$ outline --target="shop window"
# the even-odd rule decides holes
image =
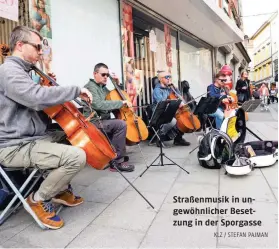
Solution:
[[[268,63],[267,68],[267,76],[272,76],[272,70],[271,63]]]
[[[169,25],[165,23],[157,17],[153,16],[149,13],[144,12],[122,1],[122,27],[123,67],[125,84],[125,88],[133,102],[133,105],[139,105],[152,103],[152,98],[154,77],[157,77],[159,71],[167,71],[172,77],[172,83],[179,87],[182,80],[189,81],[192,96],[196,96],[206,91],[206,87],[212,83],[212,64],[211,51],[196,40],[184,34],[180,33]],[[180,49],[180,56],[178,59],[178,45]],[[180,37],[178,42],[176,38]],[[180,68],[180,75],[178,69],[178,68]]]
[[[152,94],[153,90],[152,79],[157,76],[158,71],[168,71],[172,76],[172,80],[175,85],[178,85],[178,78],[177,51],[177,43],[176,39],[177,35],[177,31],[176,31],[156,18],[137,9],[123,2],[122,15],[122,31],[123,63],[125,86],[126,90],[130,97],[134,105],[139,105],[152,103]]]
[[[269,58],[271,55],[270,44],[271,43],[267,44],[266,49],[266,58]]]
[[[179,38],[179,54],[181,81],[185,80],[189,82],[190,86],[190,91],[193,96],[197,96],[205,92],[208,85],[212,83],[212,66],[211,51],[203,46],[195,40],[186,35],[180,33]]]
[[[277,51],[278,49],[276,41],[273,43],[272,53],[278,52]]]

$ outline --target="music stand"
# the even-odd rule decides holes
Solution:
[[[206,129],[206,121],[209,114],[211,114],[215,113],[218,108],[220,103],[220,99],[213,97],[207,96],[209,97],[202,97],[199,102],[194,111],[194,115],[197,115],[199,118],[203,131],[207,130]]]
[[[155,159],[144,171],[140,176],[140,177],[152,166],[176,165],[187,173],[189,174],[189,172],[187,171],[168,157],[163,153],[163,148],[161,138],[162,131],[161,130],[163,125],[171,122],[174,117],[181,102],[181,100],[165,100],[167,101],[162,101],[157,104],[153,113],[151,119],[149,123],[149,127],[151,127],[156,135],[159,142],[160,148],[160,152],[158,156]],[[164,157],[173,163],[168,164],[165,164],[163,160],[165,158]],[[160,160],[158,164],[154,164],[154,162],[159,159]]]

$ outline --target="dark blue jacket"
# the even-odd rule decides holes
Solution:
[[[157,83],[154,88],[153,93],[152,104],[153,108],[155,107],[157,103],[167,100],[168,97],[172,91],[171,88],[163,87],[162,87],[160,83]],[[180,92],[176,87],[175,90],[180,94],[181,94]]]
[[[227,95],[221,95],[221,93],[224,93],[224,90],[215,86],[216,85],[212,84],[208,86],[207,91],[209,91],[208,96],[215,97],[220,99],[227,98]]]

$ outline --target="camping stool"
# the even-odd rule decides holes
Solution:
[[[38,168],[35,167],[19,189],[14,184],[9,177],[6,172],[21,171],[25,170],[25,168],[23,167],[6,167],[0,164],[0,175],[4,178],[5,182],[3,182],[4,188],[7,183],[9,187],[10,187],[15,194],[13,198],[2,212],[0,216],[0,226],[14,213],[18,210],[21,205],[22,204],[25,208],[31,215],[37,223],[42,229],[48,229],[38,218],[34,212],[28,204],[25,199],[31,192],[34,188],[37,182],[42,178],[43,178],[47,170],[42,170]],[[33,181],[31,185],[23,195],[22,194],[22,193],[26,188],[31,181],[32,179]],[[13,205],[16,201],[18,199],[21,201],[18,203],[13,207]],[[62,205],[60,205],[58,211],[56,212],[57,214],[61,211]]]

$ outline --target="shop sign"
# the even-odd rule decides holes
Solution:
[[[18,0],[0,0],[0,17],[7,18],[5,19],[10,19],[10,20],[18,22],[18,8],[19,8],[18,4]]]

